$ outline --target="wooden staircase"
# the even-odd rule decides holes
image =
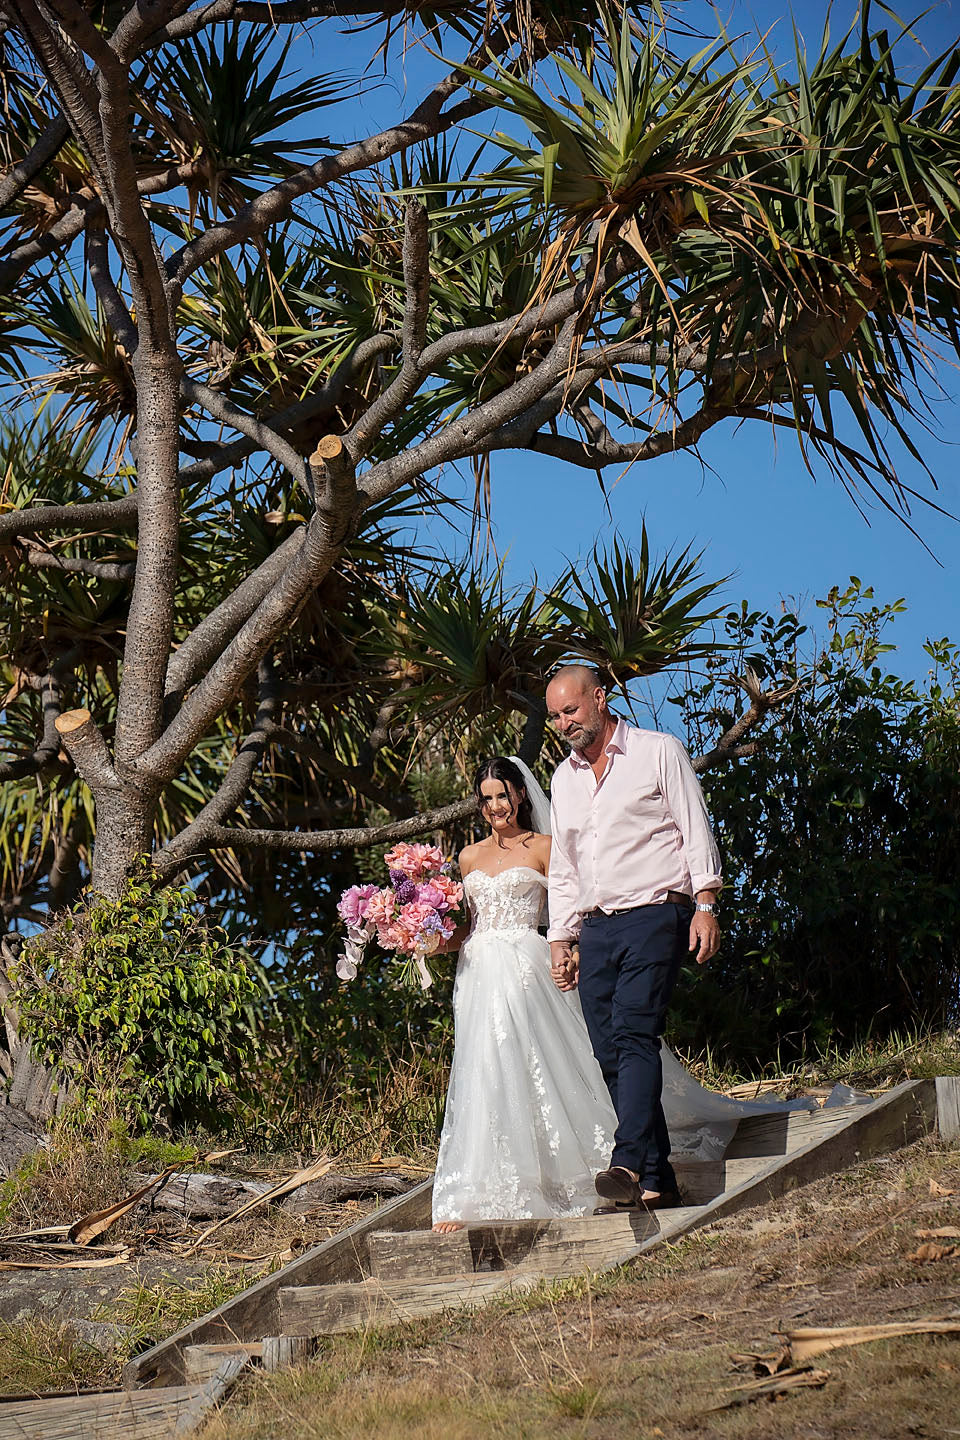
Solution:
[[[960,1136],[960,1080],[908,1081],[868,1104],[757,1116],[741,1120],[722,1161],[676,1161],[685,1205],[674,1210],[625,1212],[566,1220],[527,1220],[476,1223],[447,1235],[430,1230],[431,1181],[418,1186],[129,1363],[124,1373],[125,1396],[77,1397],[65,1411],[63,1400],[0,1403],[0,1440],[154,1440],[185,1433],[250,1364],[272,1369],[308,1358],[320,1337],[373,1327],[381,1328],[448,1311],[482,1307],[495,1297],[527,1292],[544,1282],[639,1262],[654,1248],[741,1209],[758,1204],[873,1155],[899,1148],[938,1128],[945,1139]],[[163,1394],[170,1396],[166,1429],[157,1405]]]

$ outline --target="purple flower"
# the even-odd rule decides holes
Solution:
[[[443,922],[440,916],[436,914],[430,914],[423,921],[420,928],[423,934],[431,934],[441,933],[444,927]]]
[[[402,906],[415,901],[418,899],[418,887],[415,882],[405,877],[401,877],[400,882],[395,884],[394,888],[398,903]]]
[[[397,890],[400,885],[407,883],[409,878],[404,871],[392,867],[389,871],[390,882],[395,891]]]
[[[362,927],[365,921],[370,900],[377,892],[377,886],[370,884],[360,886],[354,886],[345,890],[337,906],[340,916],[349,928],[358,929]]]

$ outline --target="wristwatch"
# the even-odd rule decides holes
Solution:
[[[714,903],[704,903],[696,902],[696,912],[701,913],[707,913],[712,915],[716,914],[717,908]]]

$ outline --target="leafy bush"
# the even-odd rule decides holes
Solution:
[[[729,725],[739,704],[729,677],[750,665],[768,684],[796,684],[796,690],[760,738],[754,755],[703,777],[728,876],[722,898],[723,949],[705,972],[685,974],[671,1018],[671,1038],[697,1051],[708,1045],[726,1062],[749,1068],[899,1032],[949,1029],[960,1018],[960,891],[955,880],[960,841],[960,651],[946,639],[927,642],[930,671],[925,684],[905,680],[885,670],[882,657],[893,650],[888,629],[905,607],[902,601],[882,605],[856,578],[818,603],[827,615],[827,642],[813,647],[793,615],[769,616],[744,606],[726,618],[735,657],[709,662],[706,676],[678,697],[694,752]]]
[[[161,1115],[174,1118],[201,1113],[251,1059],[255,1050],[254,1005],[261,993],[248,956],[198,909],[191,889],[154,886],[145,867],[126,881],[118,900],[92,894],[27,944],[14,972],[13,1001],[19,1011],[21,1028],[41,1062],[54,1066],[72,1092],[82,1115],[108,1104],[138,1124]]]

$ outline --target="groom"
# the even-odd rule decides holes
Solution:
[[[661,1101],[662,1080],[660,1042],[665,1015],[684,953],[693,952],[702,965],[718,951],[720,934],[714,906],[721,883],[719,859],[700,787],[684,747],[670,735],[636,728],[610,712],[600,673],[585,665],[565,665],[552,676],[546,691],[548,717],[572,751],[555,772],[551,792],[553,846],[549,874],[550,941],[553,977],[561,991],[579,987],[585,1021],[619,1120],[610,1167],[596,1177],[597,1194],[615,1205],[669,1206],[678,1203],[677,1182],[668,1158],[670,1144]]]

